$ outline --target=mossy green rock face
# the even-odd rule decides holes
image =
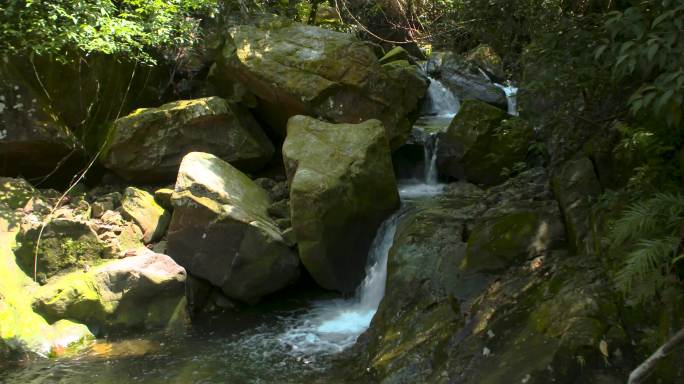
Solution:
[[[290,185],[291,218],[302,262],[314,279],[324,288],[350,292],[354,290],[363,277],[369,248],[379,224],[400,204],[391,161],[390,152],[382,123],[374,119],[360,124],[330,124],[307,116],[295,116],[288,122],[288,134],[283,147],[283,157]]]
[[[373,118],[382,120],[393,148],[400,146],[409,134],[411,124],[407,116],[416,109],[427,88],[427,81],[419,75],[416,67],[389,68],[381,65],[370,45],[348,34],[296,23],[282,19],[263,20],[259,25],[243,25],[229,29],[230,40],[224,48],[220,70],[231,74],[245,84],[261,101],[260,106],[262,114],[273,128],[284,136],[286,123],[290,117],[298,114],[316,116],[337,123],[359,123]]]
[[[15,354],[34,353],[43,356],[47,356],[57,351],[80,344],[84,341],[93,337],[85,326],[67,321],[61,321],[51,325],[42,317],[32,311],[29,294],[38,287],[19,267],[12,251],[15,241],[15,232],[8,231],[8,222],[0,216],[0,357],[10,357]]]
[[[559,203],[564,216],[568,238],[574,250],[580,253],[591,253],[592,245],[590,229],[590,217],[591,199],[596,197],[603,191],[590,158],[582,157],[567,162],[560,167],[553,178],[553,190]]]
[[[187,155],[181,164],[172,201],[174,208],[172,219],[168,233],[168,253],[192,275],[202,278],[221,288],[225,294],[231,298],[250,303],[256,302],[263,296],[283,288],[296,280],[299,274],[299,261],[295,252],[290,249],[283,239],[281,231],[269,216],[267,210],[270,204],[267,192],[234,167],[211,154],[194,152]]]
[[[447,131],[439,136],[438,165],[441,173],[457,179],[466,180],[473,183],[488,186],[496,185],[504,181],[506,177],[503,173],[505,168],[511,169],[514,164],[525,161],[529,145],[532,139],[533,133],[532,129],[525,121],[518,118],[509,116],[506,112],[482,102],[467,99],[462,105],[459,114],[453,119]]]
[[[132,330],[174,327],[187,321],[185,290],[186,271],[174,262],[170,257],[149,251],[141,255],[108,262],[93,268],[86,272],[79,271],[55,278],[37,290],[33,296],[33,307],[36,312],[42,315],[49,321],[66,318],[76,320],[104,333],[119,330]]]
[[[561,214],[555,201],[549,201],[542,204],[538,203],[530,204],[524,203],[502,209],[494,209],[485,213],[482,220],[473,228],[468,239],[468,245],[465,257],[461,263],[460,269],[472,272],[493,272],[507,268],[511,265],[533,257],[545,254],[548,250],[564,244],[565,234],[565,228],[561,220]]]
[[[22,229],[17,237],[19,245],[15,251],[19,265],[28,275],[33,275],[34,269],[35,247],[38,245],[37,260],[37,270],[39,281],[43,281],[65,269],[83,266],[87,264],[91,265],[99,261],[104,256],[105,246],[100,241],[88,222],[81,221],[76,219],[53,219],[44,227],[39,245],[37,244],[38,238],[41,231],[41,223],[35,223]]]
[[[561,237],[547,243],[534,260],[508,259],[507,255],[528,254],[526,246],[532,237],[523,233],[522,240],[508,239],[504,234],[517,230],[508,220],[537,229],[545,221],[555,221],[558,227],[561,220],[551,192],[547,174],[535,168],[483,193],[467,183],[458,183],[445,189],[445,195],[426,202],[417,203],[401,218],[389,256],[385,295],[369,329],[347,353],[349,373],[357,382],[389,383],[473,383],[496,384],[523,383],[621,383],[632,363],[629,359],[630,343],[621,325],[615,293],[595,256],[569,256],[562,248],[562,231],[548,231]],[[500,233],[505,240],[519,241],[518,246],[511,246],[488,256],[485,242],[478,240],[480,251],[472,249],[473,239],[485,235],[495,241]],[[462,269],[464,260],[482,256],[498,264],[498,268]],[[605,360],[600,348],[602,341],[608,346],[609,356]]]
[[[274,148],[248,110],[236,104],[232,104],[218,97],[209,97],[200,99],[176,101],[157,108],[140,109],[127,116],[115,121],[112,125],[101,160],[104,165],[124,178],[148,182],[158,180],[172,180],[175,176],[183,156],[192,151],[208,151],[242,169],[251,171],[258,170],[270,160],[274,152]]]
[[[122,202],[122,214],[127,218],[132,219],[135,223],[139,225],[143,232],[143,242],[148,243],[155,242],[159,240],[164,236],[171,218],[171,214],[166,210],[157,204],[153,195],[143,190],[133,187],[129,187],[125,190]]]

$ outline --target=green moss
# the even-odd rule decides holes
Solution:
[[[105,247],[86,223],[75,221],[57,219],[47,224],[41,238],[37,253],[38,259],[37,271],[41,276],[41,282],[63,270],[71,268],[76,268],[94,264],[104,256]],[[40,228],[39,226],[19,235],[20,246],[15,250],[20,266],[28,274],[33,276],[35,251]]]
[[[488,271],[495,271],[506,267],[515,262],[527,258],[532,240],[540,227],[540,217],[533,212],[516,212],[482,222],[473,229],[469,239],[465,257],[461,263],[460,268],[471,272]]]

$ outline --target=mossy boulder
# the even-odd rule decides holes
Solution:
[[[153,195],[143,190],[133,187],[128,187],[124,192],[121,206],[124,217],[132,220],[143,230],[143,242],[148,243],[155,242],[161,239],[165,234],[172,215],[157,203]]]
[[[30,279],[17,265],[15,256],[12,251],[15,241],[15,232],[8,230],[8,223],[0,216],[0,357],[10,358],[15,355],[23,356],[27,353],[31,353],[46,357],[72,347],[74,348],[93,337],[87,327],[65,320],[59,321],[51,325],[42,317],[32,311],[29,296],[30,292],[37,288],[37,284]]]
[[[553,190],[559,203],[565,219],[565,223],[568,239],[576,252],[583,253],[592,253],[593,241],[591,240],[590,219],[592,201],[603,191],[595,171],[593,164],[589,158],[581,157],[569,161],[561,165],[557,170],[552,180]]]
[[[364,275],[368,251],[376,231],[382,222],[400,204],[392,166],[390,150],[382,123],[377,120],[370,120],[360,124],[330,124],[307,116],[294,116],[288,122],[288,134],[283,147],[283,157],[290,186],[291,219],[302,262],[312,276],[322,287],[351,293],[360,282]]]
[[[59,219],[50,220],[43,228],[41,221],[28,223],[23,226],[17,237],[19,244],[16,250],[17,261],[23,270],[31,276],[34,272],[34,259],[36,255],[35,249],[38,245],[37,258],[37,272],[39,281],[43,282],[48,278],[66,269],[92,265],[100,261],[105,254],[105,245],[101,243],[93,229],[88,222],[75,219]],[[40,243],[37,242],[40,234]]]
[[[174,210],[168,234],[168,253],[191,274],[206,280],[221,288],[228,297],[250,303],[256,302],[263,296],[283,288],[296,280],[299,274],[299,260],[283,239],[281,231],[269,216],[267,210],[271,202],[266,191],[234,167],[213,155],[199,152],[194,152],[187,155],[181,164],[172,200]]]
[[[504,80],[505,76],[503,66],[503,62],[501,58],[494,50],[491,46],[485,44],[481,44],[467,53],[465,59],[469,62],[473,63],[487,72],[500,80]]]
[[[505,257],[511,255],[530,256],[528,245],[536,245],[535,235],[545,220],[555,220],[556,241],[563,237],[559,211],[551,193],[547,174],[539,169],[533,169],[484,192],[463,182],[447,187],[447,195],[424,202],[410,202],[399,222],[393,245],[389,254],[385,295],[369,329],[345,355],[349,375],[358,382],[391,383],[450,383],[455,382],[497,384],[512,383],[620,383],[632,367],[630,340],[622,326],[617,297],[598,260],[592,255],[569,257],[561,242],[548,242],[532,261]],[[498,268],[462,269],[464,260],[488,253]],[[483,236],[495,241],[500,237],[521,243],[494,252],[487,249]],[[509,220],[534,230],[518,230]],[[470,248],[474,241],[480,244],[480,253]]]
[[[410,115],[424,95],[428,85],[415,66],[388,67],[381,65],[371,46],[349,34],[296,23],[283,19],[263,19],[255,25],[241,25],[229,29],[229,37],[222,54],[219,70],[230,74],[245,84],[260,100],[259,107],[262,115],[276,132],[284,136],[287,120],[294,115],[312,115],[337,123],[358,123],[371,119],[378,119],[383,122],[392,147],[397,148],[403,143],[411,128]]]
[[[523,163],[526,159],[529,146],[533,137],[532,127],[523,120],[510,116],[504,111],[485,103],[473,100],[467,100],[462,104],[459,114],[453,119],[446,132],[439,135],[439,144],[437,158],[438,166],[441,173],[454,178],[488,186],[499,184],[507,179],[508,175],[505,169],[511,170],[516,163]]]
[[[536,257],[546,255],[548,251],[565,244],[565,228],[561,219],[561,214],[555,201],[548,201],[543,203],[520,203],[516,206],[493,209],[484,213],[483,218],[479,220],[470,231],[466,253],[460,266],[462,270],[473,272],[493,272],[504,269],[514,264]]]
[[[33,309],[50,321],[67,318],[79,321],[104,334],[114,331],[165,328],[184,324],[187,320],[185,289],[186,274],[184,269],[175,263],[170,257],[149,251],[141,255],[108,262],[93,268],[86,272],[78,271],[58,277],[36,290],[33,296]]]
[[[162,105],[161,107],[140,109],[112,123],[101,159],[103,165],[126,179],[149,182],[173,180],[184,155],[194,151],[204,151],[212,153],[237,167],[247,171],[257,171],[270,160],[274,152],[274,148],[249,111],[245,108],[217,97],[208,97],[199,99],[178,101]]]

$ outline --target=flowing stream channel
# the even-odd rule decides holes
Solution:
[[[331,361],[340,352],[352,346],[360,335],[368,328],[384,294],[386,278],[387,259],[398,223],[416,200],[429,199],[440,193],[443,185],[439,184],[436,163],[437,133],[445,129],[458,110],[458,100],[438,81],[432,80],[422,116],[415,125],[413,134],[423,144],[425,153],[423,174],[409,180],[399,180],[399,190],[402,201],[401,209],[386,220],[378,230],[370,251],[366,276],[353,298],[344,299],[322,292],[312,294],[309,290],[301,289],[279,294],[257,307],[226,316],[219,316],[199,322],[186,334],[173,336],[161,333],[146,334],[143,338],[122,338],[98,341],[85,353],[75,357],[46,360],[30,361],[7,367],[0,361],[0,383],[112,383],[133,382],[156,383],[320,383],[335,381],[330,376]]]

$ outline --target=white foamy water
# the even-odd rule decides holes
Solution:
[[[399,213],[395,213],[380,226],[369,253],[369,266],[364,280],[360,286],[354,298],[346,300],[342,299],[327,300],[314,303],[312,309],[295,319],[286,331],[278,337],[279,341],[296,355],[306,356],[325,355],[340,352],[354,344],[359,335],[368,328],[384,294],[386,278],[387,258],[392,245],[398,221]]]
[[[452,117],[456,115],[460,107],[460,102],[452,92],[440,81],[429,77],[430,83],[427,92],[426,98],[421,110],[421,115]]]
[[[517,108],[517,98],[518,88],[513,85],[509,80],[504,84],[500,84],[496,83],[495,85],[504,91],[506,95],[508,104],[508,112],[510,115],[517,116],[519,115]]]

